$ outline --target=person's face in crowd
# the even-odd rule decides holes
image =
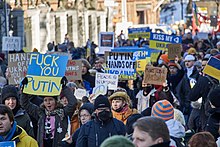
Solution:
[[[48,111],[52,111],[55,110],[56,104],[56,100],[52,97],[45,97],[43,103],[45,107]]]
[[[185,61],[185,65],[187,68],[191,68],[194,64],[194,61],[188,60]]]
[[[7,105],[12,111],[16,106],[17,101],[15,97],[9,97],[7,98],[6,98],[5,103],[6,107]]]
[[[96,61],[95,64],[95,68],[97,69],[101,69],[102,67],[103,62],[104,64],[104,59],[100,59]]]
[[[68,100],[65,96],[60,99],[60,100],[64,107],[65,106],[68,104]]]
[[[199,43],[198,41],[197,48],[201,49],[203,45],[203,42],[200,41]]]
[[[110,113],[110,109],[107,107],[102,107],[104,108],[99,108],[95,110],[95,113],[98,115],[100,112],[105,111],[109,111]]]
[[[158,140],[156,140],[154,141],[150,135],[148,135],[150,134],[146,132],[141,130],[137,127],[135,127],[134,130],[132,138],[133,138],[133,142],[135,146],[136,147],[149,147],[153,145],[158,144]]]
[[[204,57],[204,53],[202,52],[198,52],[198,53],[200,56],[202,60]]]
[[[124,101],[122,100],[117,99],[113,99],[112,102],[112,109],[115,110],[116,110],[124,106]]]
[[[220,50],[220,45],[217,45],[217,49]]]
[[[82,124],[82,125],[86,123],[90,120],[91,120],[91,116],[89,112],[85,109],[84,109],[80,111],[79,118],[80,116],[80,121]]]
[[[206,65],[208,61],[202,61],[202,68],[203,70]]]
[[[4,136],[10,131],[11,127],[11,126],[13,122],[11,122],[7,113],[6,114],[2,115],[4,114],[0,114],[0,135],[3,136]]]
[[[192,37],[192,36],[189,32],[187,35],[187,39],[191,39]]]
[[[87,68],[83,63],[82,65],[82,75],[85,75],[87,72]]]
[[[178,67],[173,66],[169,66],[170,74],[173,75],[177,74],[178,69],[176,68]]]

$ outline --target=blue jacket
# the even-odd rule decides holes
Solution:
[[[81,126],[80,132],[77,141],[76,146],[79,147],[99,147],[101,144],[105,139],[114,135],[125,135],[126,133],[125,127],[123,123],[120,121],[114,118],[113,118],[106,123],[104,123],[100,121],[96,118],[97,119],[92,120],[85,124]]]

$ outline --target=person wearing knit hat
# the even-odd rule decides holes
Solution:
[[[208,98],[209,102],[211,106],[211,109],[209,111],[210,115],[209,116],[205,130],[209,132],[214,136],[215,140],[217,140],[220,134],[219,129],[220,112],[220,88],[218,87],[210,91]]]
[[[176,138],[180,139],[184,138],[185,134],[185,130],[184,126],[179,122],[180,121],[174,120],[174,109],[172,105],[169,101],[165,100],[160,100],[155,103],[152,108],[152,112],[151,116],[156,117],[163,119],[166,123],[169,130],[169,132],[170,136]],[[176,146],[177,142],[176,144],[175,140],[171,139],[170,147],[171,146]]]
[[[95,76],[92,76],[89,71],[90,68],[91,70],[91,66],[89,62],[85,59],[81,59],[82,63],[82,77],[83,81],[85,81],[89,83],[91,85],[88,85],[92,88],[95,87]]]
[[[17,88],[13,85],[5,85],[7,86],[3,87],[1,95],[1,103],[4,104],[9,107],[12,111],[14,115],[14,117],[18,125],[22,127],[30,136],[34,137],[34,133],[33,126],[31,120],[29,116],[26,112],[26,111],[21,108],[19,101],[19,96]]]
[[[158,62],[159,66],[161,64],[166,64],[167,65],[168,64],[170,60],[168,59],[168,55],[166,54],[162,54],[159,59]]]
[[[126,92],[119,91],[114,93],[109,97],[109,100],[111,104],[113,117],[121,121],[125,124],[126,124],[127,119],[130,115],[138,113],[136,109],[132,109],[131,106],[130,98]]]
[[[112,117],[112,115],[109,101],[107,97],[102,95],[100,95],[95,99],[94,104],[94,110],[95,110],[94,114],[95,118],[85,124],[81,126],[81,128],[76,144],[77,147],[81,147],[92,146],[90,147],[100,146],[103,141],[107,138],[114,135],[125,135],[126,133],[124,124],[120,121]]]
[[[127,138],[123,136],[116,135],[111,137],[110,137],[105,140],[101,145],[100,147],[135,147],[135,145]]]

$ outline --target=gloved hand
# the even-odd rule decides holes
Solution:
[[[62,84],[62,88],[66,87],[66,85],[68,82],[67,78],[64,76],[63,76],[60,83]]]
[[[24,86],[28,84],[28,78],[26,77],[25,76],[21,82],[20,87],[21,91],[23,91]]]

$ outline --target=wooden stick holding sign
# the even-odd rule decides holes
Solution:
[[[180,44],[167,44],[168,52],[168,59],[173,60],[174,60],[176,56],[181,57],[182,45]]]
[[[165,68],[160,67],[146,66],[144,74],[144,78],[143,82],[144,84],[148,84],[163,85],[163,83],[167,82],[166,81],[167,73],[167,69]]]

